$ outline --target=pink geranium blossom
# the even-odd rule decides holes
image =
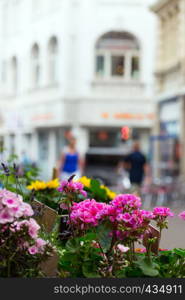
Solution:
[[[32,207],[27,203],[23,202],[22,196],[11,192],[5,189],[1,190],[0,191],[0,247],[6,247],[6,251],[12,242],[11,239],[15,233],[16,238],[13,239],[13,247],[15,246],[16,251],[19,251],[23,253],[29,253],[30,255],[34,255],[38,253],[43,254],[46,249],[46,245],[50,245],[45,241],[37,236],[39,236],[40,225],[39,227],[38,223],[33,218],[29,218],[34,214]]]
[[[23,213],[25,217],[30,217],[34,215],[34,213],[32,207],[27,203],[23,203],[22,207]]]
[[[178,216],[183,220],[185,220],[185,211],[181,212]]]
[[[175,215],[171,212],[170,208],[164,207],[157,207],[155,208],[154,208],[153,212],[154,218],[159,217],[166,217],[164,218],[168,217],[172,217]]]
[[[141,205],[141,199],[135,195],[131,194],[120,194],[113,199],[110,204],[114,206],[115,207],[123,209],[126,211],[127,210],[134,209],[138,209]]]
[[[40,238],[37,238],[36,243],[37,247],[40,248],[41,248],[47,244],[48,243],[44,240]]]
[[[45,247],[48,243],[44,240],[40,238],[37,238],[36,240],[36,244],[35,244],[38,249],[38,252],[41,253],[44,251]]]
[[[32,209],[30,205],[27,203],[23,202],[22,196],[19,195],[9,191],[5,189],[4,189],[0,191],[0,222],[1,224],[10,223],[17,220],[15,219],[18,219],[24,217],[32,216],[34,214]]]
[[[82,183],[78,182],[76,182],[64,180],[64,181],[61,182],[59,188],[57,190],[60,192],[65,192],[67,194],[75,193],[83,195],[85,198],[87,195],[86,191],[83,190],[84,186]]]
[[[107,209],[108,205],[104,203],[96,202],[93,198],[92,200],[88,199],[78,203],[73,203],[73,207],[72,205],[71,210],[70,218],[73,224],[80,226],[81,229],[85,229],[89,226],[97,226],[101,220],[107,216]]]
[[[15,226],[15,230],[20,230],[24,227],[26,227],[28,230],[28,232],[31,238],[36,239],[38,236],[38,232],[40,228],[40,227],[36,221],[34,219],[30,218],[29,220],[25,220],[18,222],[15,223],[16,227]]]
[[[29,254],[34,255],[38,253],[39,251],[39,249],[34,245],[28,248],[28,250]]]
[[[29,233],[32,238],[37,238],[38,236],[38,232],[40,228],[40,227],[37,222],[33,219],[31,218],[29,221]]]
[[[2,204],[8,207],[9,208],[17,207],[20,203],[19,203],[17,199],[11,198],[3,198],[2,200]]]
[[[113,231],[109,234],[114,235],[118,238],[116,239],[123,240],[131,237],[134,239],[141,238],[146,230],[150,222],[154,217],[153,212],[143,210],[139,209],[141,204],[141,200],[137,196],[128,194],[129,195],[119,195],[112,201],[108,204],[96,202],[94,199],[87,199],[79,203],[73,203],[73,204],[70,210],[70,222],[79,230],[84,230],[97,226],[101,223],[106,220],[111,221]]]
[[[130,248],[128,247],[123,246],[125,245],[119,244],[118,243],[117,247],[119,251],[123,253],[127,252]]]
[[[8,209],[9,208],[4,207],[6,208],[3,208],[0,212],[0,224],[4,224],[13,222],[14,221],[14,217],[10,213]]]

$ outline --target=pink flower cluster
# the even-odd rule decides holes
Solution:
[[[85,198],[87,195],[86,191],[83,190],[84,186],[82,183],[78,182],[64,180],[60,183],[60,187],[57,190],[60,192],[65,192],[67,194],[75,193],[83,195]]]
[[[44,249],[47,242],[42,239],[38,237],[38,232],[39,234],[40,227],[37,223],[33,218],[27,218],[32,216],[34,213],[31,207],[28,203],[25,203],[20,195],[16,194],[5,189],[0,191],[0,232],[3,234],[7,229],[14,233],[18,232],[26,228],[29,238],[29,243],[27,237],[26,240],[23,234],[21,238],[18,242],[20,249],[27,249],[28,252],[33,255],[37,253],[43,253]],[[2,246],[4,241],[1,240]]]
[[[153,213],[148,211],[137,209],[139,210],[134,210],[133,212],[129,213],[128,212],[119,214],[118,215],[116,219],[118,222],[122,221],[129,226],[133,228],[136,228],[142,224],[148,224],[153,218]]]
[[[169,217],[173,217],[175,215],[171,212],[170,208],[164,207],[157,207],[153,209],[153,212],[154,218],[162,217],[165,218]]]
[[[40,238],[37,238],[35,242],[35,245],[33,245],[28,248],[28,252],[32,255],[34,255],[38,253],[43,253],[45,249],[45,247],[47,243],[46,241]]]
[[[73,203],[71,210],[70,218],[72,223],[77,226],[81,229],[83,230],[88,228],[91,226],[95,226],[99,225],[99,223],[108,213],[108,205],[104,203],[96,202],[93,198],[92,200],[88,199],[78,203]]]
[[[23,227],[26,227],[28,230],[29,235],[32,239],[36,239],[38,236],[38,232],[40,229],[40,227],[36,221],[32,218],[30,218],[30,219],[17,222],[14,222],[13,227],[13,231],[18,231],[22,230]]]
[[[135,195],[125,194],[116,196],[109,204],[96,202],[94,199],[90,200],[90,199],[85,200],[79,203],[73,203],[70,213],[70,220],[75,227],[81,230],[85,230],[98,225],[105,220],[109,220],[113,230],[109,232],[111,236],[115,235],[117,239],[122,240],[129,238],[136,239],[142,238],[152,220],[156,221],[161,225],[166,222],[166,218],[173,215],[169,208],[163,207],[156,207],[153,211],[148,211],[140,209],[141,205],[141,199]]]
[[[5,224],[14,222],[17,219],[23,217],[29,217],[33,215],[34,213],[30,205],[24,202],[21,196],[11,192],[5,189],[4,189],[0,191],[0,224]]]
[[[132,238],[141,238],[146,230],[150,222],[153,218],[153,216],[152,212],[151,212],[138,209],[128,213],[129,212],[123,213],[125,212],[118,214],[118,215],[114,223],[118,229],[119,229],[121,225],[122,229],[123,230],[116,230],[116,232],[115,233],[118,239],[122,240],[126,238],[128,238],[132,236]]]
[[[185,220],[185,211],[181,212],[178,216],[183,220]]]
[[[103,221],[108,219],[112,223],[112,227],[114,230],[111,234],[115,233],[117,237],[121,240],[131,235],[140,236],[154,217],[152,212],[141,210],[139,208],[141,204],[140,198],[134,195],[119,195],[112,201],[108,204],[96,202],[94,199],[90,200],[90,199],[85,200],[79,203],[74,203],[71,208],[71,212],[70,217],[71,221],[75,226],[77,228],[84,230],[89,228],[92,226],[94,227],[99,225]],[[125,230],[118,230],[118,226],[122,225]]]
[[[25,227],[29,235],[31,241],[31,245],[27,242],[22,242],[20,245],[21,248],[22,246],[25,250],[26,248],[30,254],[34,255],[38,253],[43,253],[44,250],[47,243],[46,241],[38,237],[38,232],[39,234],[40,227],[36,221],[32,218],[29,218],[31,219],[15,222],[14,222],[11,228],[11,229],[13,232],[17,232],[23,230]]]
[[[110,202],[109,211],[108,213],[110,217],[110,221],[113,222],[123,222],[128,224],[133,227],[137,227],[141,223],[150,221],[153,217],[153,213],[148,211],[140,210],[141,202],[140,198],[134,195],[126,194],[124,195],[118,195],[114,200]]]
[[[130,211],[134,209],[137,209],[142,206],[141,199],[135,195],[131,194],[121,194],[117,196],[110,202],[110,204],[118,209],[120,208],[122,211],[124,208],[124,211]]]

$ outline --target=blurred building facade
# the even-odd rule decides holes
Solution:
[[[103,153],[115,151],[122,153],[127,144],[121,142],[121,128],[129,127],[132,133],[132,137],[140,140],[147,153],[148,147],[148,140],[154,120],[153,89],[153,70],[155,37],[155,18],[153,14],[147,7],[155,1],[137,0],[0,0],[0,69],[1,73],[0,98],[0,135],[7,154],[15,153],[21,156],[25,152],[42,167],[44,174],[50,174],[51,169],[55,164],[65,143],[65,135],[71,128],[78,141],[78,147],[81,153],[104,151]]]
[[[155,71],[156,85],[156,98],[157,102],[156,115],[158,116],[155,128],[155,136],[154,140],[155,156],[156,175],[164,175],[166,170],[170,171],[170,174],[185,174],[185,162],[184,158],[185,148],[185,68],[185,0],[159,0],[152,7],[153,12],[158,16],[158,35],[156,65]]]

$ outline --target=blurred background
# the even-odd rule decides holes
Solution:
[[[47,180],[52,177],[54,167],[60,168],[61,156],[72,137],[76,139],[76,148],[83,162],[82,175],[98,178],[105,184],[116,189],[125,190],[130,187],[129,176],[129,167],[124,165],[125,159],[132,153],[134,142],[139,143],[139,150],[145,158],[147,166],[142,184],[142,193],[149,207],[154,199],[160,204],[172,199],[185,199],[185,189],[183,177],[185,170],[185,55],[185,0],[15,0],[0,0],[0,136],[1,160],[5,162],[10,155],[16,154],[19,162],[35,163],[41,170],[40,179]]]

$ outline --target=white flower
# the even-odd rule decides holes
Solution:
[[[117,247],[120,251],[120,252],[124,253],[128,251],[130,248],[128,247],[123,246],[125,245],[119,244],[118,243]]]

